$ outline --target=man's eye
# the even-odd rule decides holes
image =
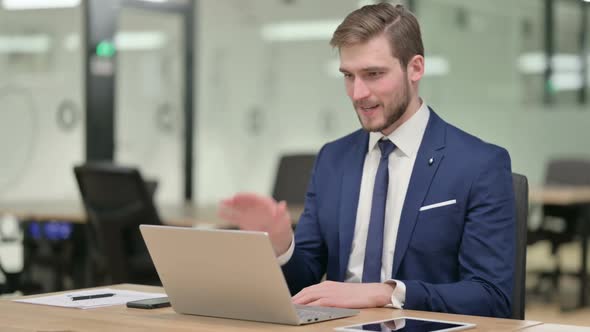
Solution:
[[[383,73],[381,72],[369,72],[368,75],[370,77],[376,77],[381,75]]]
[[[345,79],[346,78],[350,78],[353,76],[349,73],[343,73]]]

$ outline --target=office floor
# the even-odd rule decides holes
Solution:
[[[527,320],[537,320],[550,323],[590,326],[590,306],[582,309],[561,311],[562,306],[568,307],[575,303],[579,294],[578,282],[574,278],[568,277],[563,277],[559,284],[560,289],[559,294],[551,293],[542,295],[527,293],[527,300],[525,316]],[[550,249],[548,244],[539,243],[527,248],[527,270],[531,271],[543,269],[551,269],[554,265],[551,258]],[[571,245],[566,245],[559,251],[559,257],[564,271],[577,271],[579,267],[580,255],[579,244],[575,243]],[[534,275],[527,275],[527,290],[537,283]]]

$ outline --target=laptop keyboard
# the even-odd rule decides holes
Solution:
[[[298,308],[296,311],[301,322],[309,322],[325,320],[329,319],[333,316],[329,313],[319,311],[306,309],[302,309]]]

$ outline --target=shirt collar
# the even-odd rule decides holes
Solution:
[[[404,123],[390,134],[387,136],[396,146],[401,152],[407,156],[412,157],[416,155],[422,140],[430,114],[427,104],[422,99],[422,103],[417,112]],[[378,149],[377,145],[378,141],[385,136],[379,132],[370,132],[369,143],[369,152],[376,148]]]

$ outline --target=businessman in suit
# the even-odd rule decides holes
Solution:
[[[418,95],[419,82],[424,72],[424,53],[419,25],[414,15],[401,6],[383,3],[364,7],[349,14],[334,33],[331,43],[340,52],[340,70],[343,74],[347,93],[363,128],[322,147],[316,159],[306,195],[304,211],[293,234],[285,202],[276,202],[271,198],[249,193],[241,193],[221,202],[220,215],[241,228],[268,232],[270,239],[296,303],[302,304],[356,308],[389,306],[399,308],[500,317],[510,316],[514,264],[515,212],[509,154],[502,148],[482,141],[445,122]]]

